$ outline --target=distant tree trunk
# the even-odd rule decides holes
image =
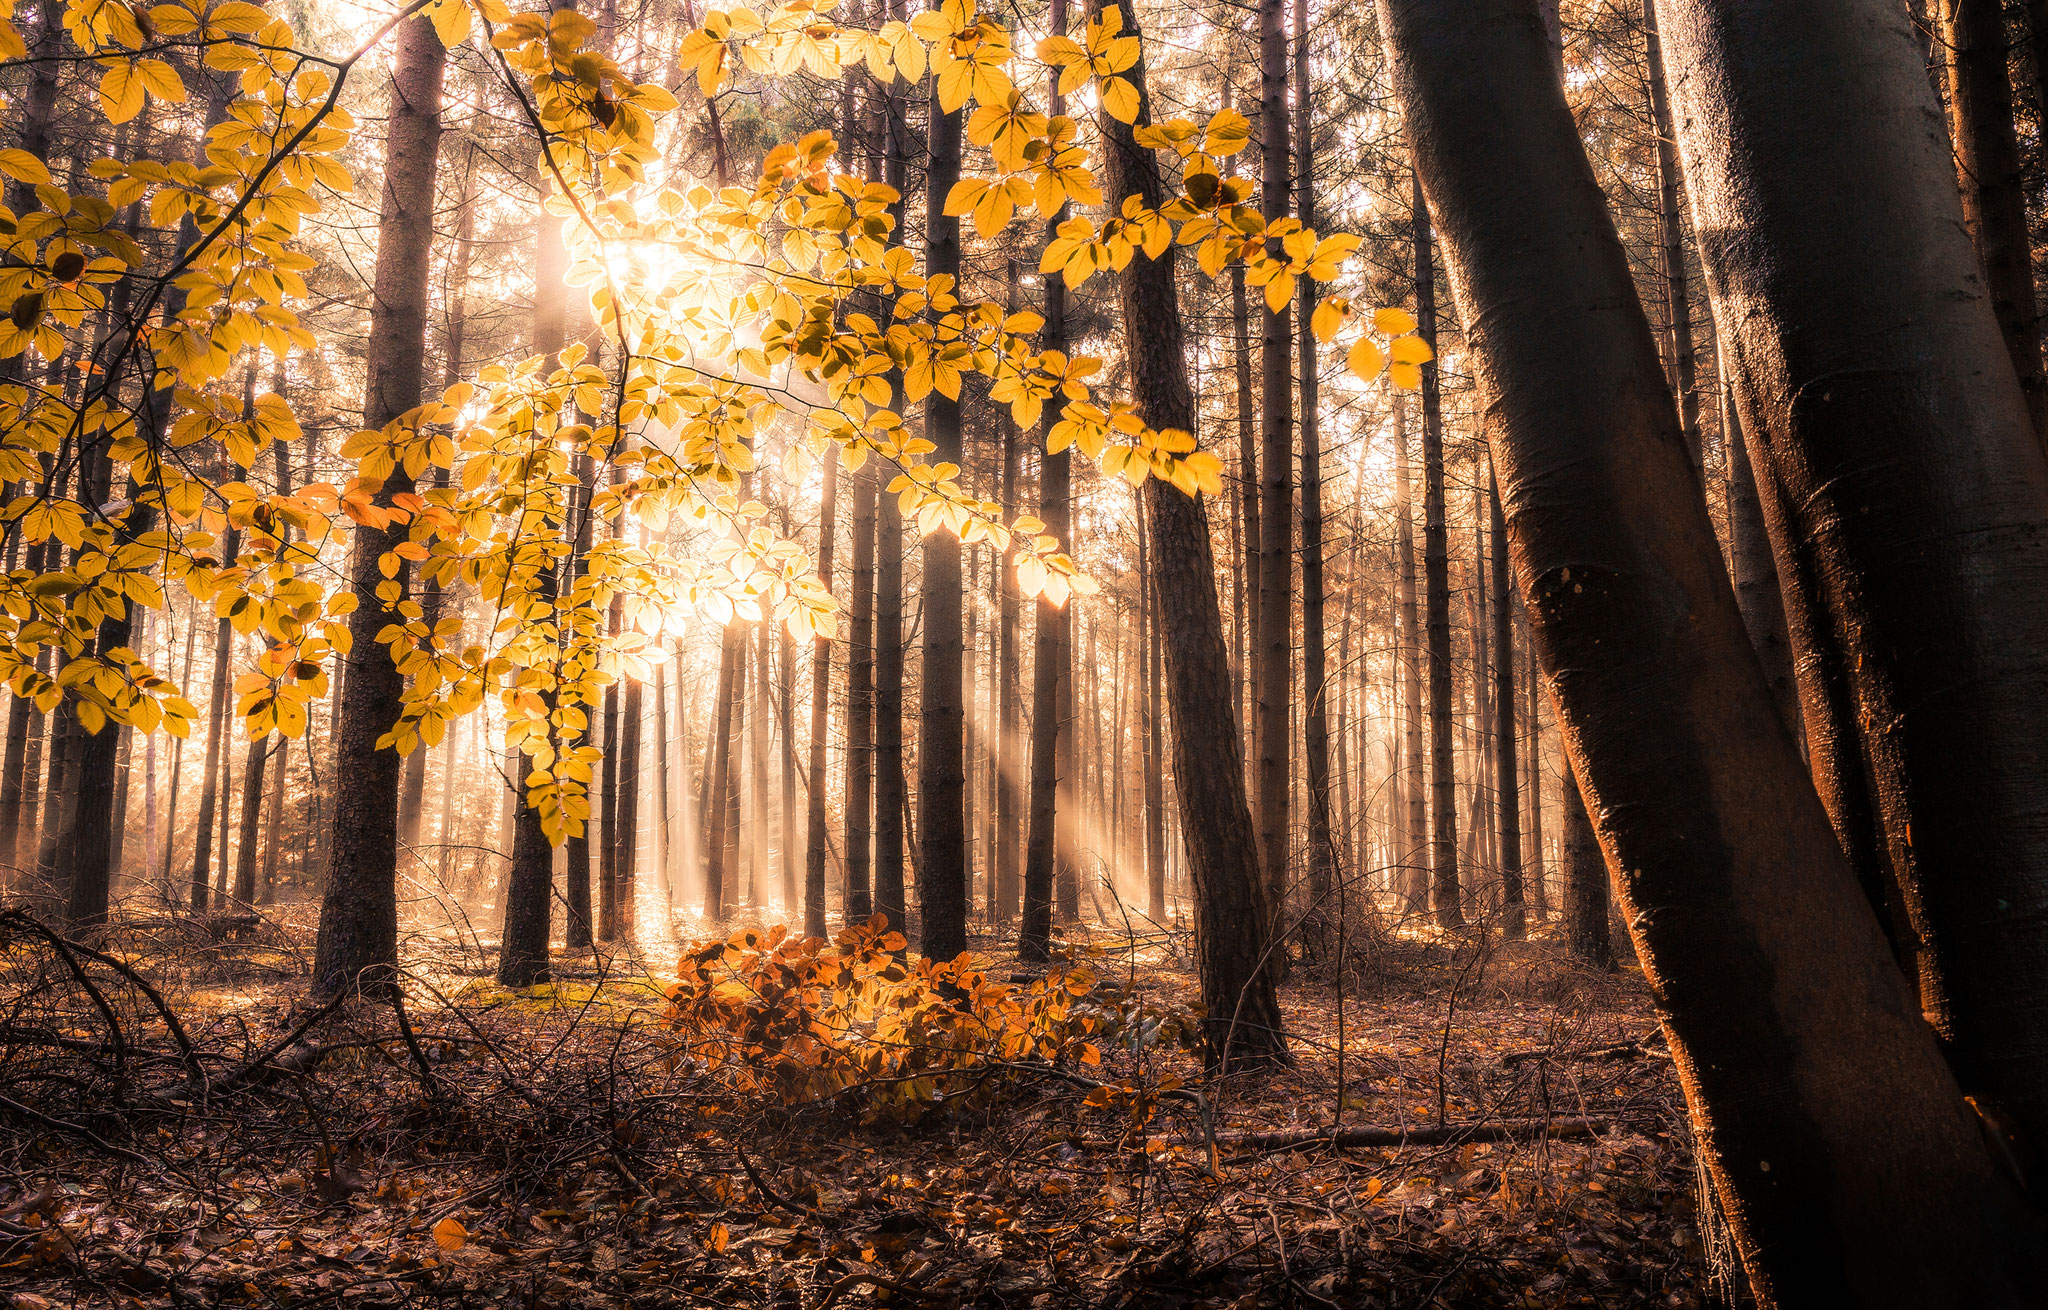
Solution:
[[[1667,306],[1670,374],[1669,381],[1679,417],[1682,436],[1696,470],[1703,467],[1696,374],[1697,369],[1681,206],[1681,179],[1676,137],[1661,56],[1656,0],[1642,0],[1652,121],[1655,133],[1658,183],[1658,228],[1660,268]]]
[[[1723,440],[1729,463],[1728,508],[1734,588],[1744,624],[1783,722],[1796,739],[1802,734],[1803,722],[1780,581],[1739,414],[1732,401],[1732,383],[1723,382],[1731,391],[1730,402],[1724,409]]]
[[[904,635],[903,536],[900,502],[894,494],[878,494],[876,520],[876,585],[874,769],[874,907],[898,931],[906,930],[904,880],[906,791],[903,756]],[[905,196],[910,144],[903,99],[892,83],[885,98],[886,128],[884,182],[900,196]],[[891,242],[903,240],[904,203],[900,199],[892,209],[896,220]],[[903,413],[900,378],[892,378],[891,411]],[[894,0],[893,9],[903,10],[902,0]]]
[[[38,737],[35,751],[30,752],[30,725],[37,716],[31,696],[12,695],[10,699],[5,742],[4,763],[0,763],[0,861],[10,866],[0,885],[11,884],[19,859],[16,852],[24,831],[23,816],[25,797],[33,804],[34,781],[40,761],[40,741]],[[32,544],[27,551],[27,565],[31,572],[41,575],[45,570],[45,560],[50,542]]]
[[[1261,864],[1274,914],[1284,917],[1289,889],[1291,753],[1290,722],[1293,656],[1293,350],[1290,303],[1277,311],[1261,308],[1260,454],[1261,478],[1259,604],[1255,664],[1257,693],[1255,811]],[[1269,226],[1290,215],[1293,159],[1287,112],[1289,65],[1285,22],[1286,0],[1259,0],[1261,99],[1257,129],[1263,147],[1260,208]],[[1275,967],[1285,970],[1284,947]]]
[[[1615,962],[1609,924],[1608,874],[1576,778],[1568,768],[1562,781],[1563,806],[1562,851],[1565,940],[1571,953],[1586,963],[1602,969],[1612,968]]]
[[[268,758],[274,747],[270,738],[249,742],[243,774],[243,792],[232,899],[241,907],[257,904],[257,877],[260,830]],[[274,742],[281,744],[286,738],[277,735]]]
[[[1524,660],[1524,721],[1528,746],[1523,758],[1526,795],[1529,815],[1526,875],[1533,897],[1533,906],[1538,922],[1547,921],[1551,912],[1543,824],[1543,741],[1537,689],[1537,669],[1532,646],[1525,643]]]
[[[996,768],[995,829],[995,865],[989,917],[998,930],[1018,913],[1022,846],[1017,833],[1024,820],[1020,804],[1024,752],[1020,748],[1019,687],[1019,597],[1015,569],[998,560],[1000,620],[997,659],[997,716],[999,729]],[[1014,423],[1006,411],[1002,425],[1000,504],[1011,507],[1018,504],[1019,441]],[[1014,312],[1017,263],[1011,259],[1009,267]]]
[[[1422,664],[1426,654],[1421,632],[1413,526],[1413,486],[1404,405],[1397,399],[1393,406],[1394,423],[1399,625],[1398,653],[1404,712],[1403,716],[1400,777],[1406,807],[1398,855],[1402,914],[1419,916],[1429,910],[1427,772],[1423,744]]]
[[[847,741],[845,764],[846,862],[843,915],[849,924],[861,922],[873,913],[871,873],[875,645],[874,543],[879,483],[877,468],[869,461],[851,473],[852,596],[848,644]]]
[[[1310,320],[1317,284],[1305,277],[1297,284],[1299,377],[1300,401],[1301,563],[1304,762],[1308,815],[1308,893],[1318,919],[1330,912],[1332,894],[1339,871],[1332,819],[1329,720],[1332,697],[1328,679],[1325,634],[1322,479],[1318,405],[1317,347]],[[1293,0],[1297,215],[1306,228],[1314,225],[1313,81],[1310,67],[1307,0]]]
[[[962,544],[952,531],[935,530],[923,536],[921,590],[923,639],[918,743],[917,834],[920,846],[917,874],[920,920],[919,947],[929,960],[950,960],[966,949],[966,879],[972,876],[967,844],[964,760],[966,721],[962,690],[963,640]],[[945,214],[946,199],[960,175],[962,111],[944,112],[934,78],[929,111],[925,257],[927,277],[959,276],[961,253],[958,217]],[[932,463],[964,463],[960,402],[935,389],[925,400],[925,437],[936,446],[929,456]]]
[[[803,904],[806,936],[827,937],[826,907],[827,821],[827,745],[831,689],[832,641],[821,637],[814,639],[811,664],[812,692],[807,768],[806,862]],[[838,447],[828,446],[821,463],[822,492],[817,563],[820,585],[829,591],[832,587],[836,545],[836,512],[839,476]]]
[[[600,767],[597,803],[580,834],[569,836],[564,843],[563,905],[565,917],[565,948],[574,952],[585,952],[593,945],[595,921],[592,900],[591,851],[593,837],[602,842],[607,815],[603,811],[605,791],[603,785],[604,770]],[[569,492],[573,535],[570,556],[563,567],[572,593],[587,572],[594,529],[591,511],[595,493],[596,459],[588,451],[578,453],[570,463],[576,486]],[[592,736],[587,720],[584,728],[571,740],[572,747],[590,744]],[[609,752],[609,738],[603,746]]]
[[[1226,699],[1216,693],[1229,673],[1205,505],[1156,477],[1144,483],[1152,574],[1160,615],[1171,619],[1163,641],[1173,726],[1174,773],[1185,823],[1184,842],[1196,895],[1196,949],[1211,1064],[1255,1067],[1286,1061],[1286,1038],[1273,984],[1279,945],[1272,935],[1274,912],[1267,901],[1240,758],[1230,748],[1238,733]],[[1139,252],[1117,276],[1121,319],[1138,411],[1153,429],[1195,430],[1195,406],[1187,372],[1171,250],[1156,261]],[[1113,210],[1131,196],[1155,210],[1167,198],[1151,153],[1136,146],[1132,127],[1100,112],[1106,193]],[[1142,97],[1138,126],[1150,121],[1143,50],[1127,73]],[[1089,0],[1090,17],[1099,14],[1106,0]],[[1138,36],[1137,24],[1127,17],[1125,31]]]
[[[963,646],[962,541],[951,531],[936,530],[923,535],[920,592],[923,632],[918,741],[917,836],[921,848],[916,870],[920,917],[919,947],[930,960],[950,960],[966,949],[966,879],[972,876],[967,843],[964,756],[967,726],[962,691]],[[925,230],[926,276],[958,276],[960,265],[959,217],[944,214],[946,198],[960,174],[962,113],[943,111],[935,78],[930,99]],[[935,447],[930,460],[958,465],[964,461],[960,402],[934,389],[925,400],[925,434]]]
[[[1155,923],[1165,921],[1165,829],[1164,824],[1165,760],[1160,689],[1164,680],[1162,639],[1163,617],[1152,577],[1148,546],[1150,523],[1144,520],[1138,542],[1141,585],[1140,682],[1144,818],[1144,865],[1146,874],[1147,914]]]
[[[620,759],[616,830],[606,834],[613,851],[612,915],[614,940],[632,942],[636,923],[639,807],[644,685],[638,678],[628,678],[622,698],[622,719],[617,751]]]
[[[1775,712],[1747,641],[1627,264],[1529,0],[1391,0],[1381,11],[1395,55],[1396,82],[1466,317],[1516,563],[1543,666],[1653,993],[1658,999],[1704,1160],[1761,1306],[2019,1305],[2028,1301],[2007,1278],[2038,1279],[2038,1270],[2004,1268],[2039,1231],[1941,1060]],[[1772,49],[1805,60],[1812,46],[1786,38]],[[1786,88],[1812,106],[1816,87]]]
[[[1949,121],[1965,225],[1973,243],[1994,314],[2020,384],[2035,432],[2048,438],[2048,377],[2044,377],[2041,332],[2021,161],[2014,120],[2014,100],[2009,71],[2009,36],[2001,0],[1939,0]]]
[[[1029,746],[1028,836],[1023,873],[1018,949],[1020,959],[1037,962],[1050,959],[1057,837],[1059,770],[1057,758],[1063,707],[1061,694],[1070,663],[1065,612],[1042,595],[1035,601],[1032,716]],[[1046,452],[1041,439],[1039,462],[1039,515],[1047,534],[1070,546],[1071,451]],[[1061,277],[1044,278],[1040,349],[1063,351],[1067,346],[1066,323],[1067,289]],[[1067,24],[1067,0],[1049,0],[1048,32],[1063,35]],[[1064,98],[1059,91],[1059,71],[1049,74],[1048,113],[1056,116],[1064,113]],[[1067,218],[1071,207],[1064,204],[1047,225],[1048,234]],[[1048,435],[1056,418],[1048,411],[1040,438]]]
[[[704,825],[707,874],[703,913],[714,929],[724,921],[730,901],[737,901],[732,884],[735,871],[727,853],[730,846],[728,792],[732,785],[732,730],[738,663],[742,654],[744,637],[741,622],[736,618],[727,622],[721,635],[720,658],[714,701],[710,765],[706,773],[705,812],[707,821]]]
[[[1439,365],[1435,359],[1422,366],[1422,457],[1424,480],[1424,581],[1426,616],[1425,638],[1428,684],[1432,899],[1438,925],[1449,930],[1463,924],[1456,827],[1456,783],[1453,735],[1454,696],[1450,644],[1448,538]],[[1430,213],[1419,170],[1414,181],[1412,212],[1418,332],[1434,353],[1437,345],[1434,244]]]
[[[554,882],[554,851],[541,822],[540,811],[529,803],[525,780],[528,773],[523,752],[516,746],[506,750],[511,786],[511,857],[504,890],[503,934],[497,977],[502,984],[520,989],[551,981],[550,949]],[[536,238],[531,347],[545,358],[548,370],[555,368],[567,339],[567,254],[564,222],[543,218]],[[565,512],[576,514],[575,545],[588,546],[587,491],[584,499],[571,492]],[[551,603],[559,594],[561,572],[545,568],[537,588],[541,598]],[[579,488],[588,488],[594,476],[588,459],[575,462]],[[543,167],[536,179],[542,199],[550,191],[548,170]],[[551,718],[555,700],[551,692],[542,698]],[[551,733],[548,746],[559,748]],[[573,847],[569,863],[575,869]]]
[[[380,989],[395,985],[397,805],[402,759],[394,748],[377,744],[401,717],[405,681],[378,634],[394,621],[407,590],[411,570],[403,559],[389,581],[382,574],[379,561],[411,535],[408,522],[380,529],[359,523],[352,532],[349,577],[360,604],[349,617],[352,645],[342,689],[335,767],[338,779],[329,870],[314,964],[314,987],[325,995],[356,986]],[[414,17],[399,27],[392,67],[393,100],[387,129],[386,162],[366,368],[364,426],[378,430],[421,403],[445,50],[430,21]],[[413,478],[400,467],[387,477],[375,500],[381,507],[414,490]]]
[[[1258,717],[1258,658],[1247,649],[1260,633],[1261,576],[1254,565],[1264,542],[1259,471],[1259,431],[1253,390],[1250,315],[1243,262],[1233,260],[1229,269],[1236,441],[1238,449],[1238,500],[1243,531],[1236,581],[1242,589],[1244,605],[1237,633],[1238,678],[1232,682],[1236,716],[1245,739],[1240,748],[1247,759],[1254,759]],[[1236,62],[1234,52],[1226,67],[1223,99],[1227,109]],[[1229,177],[1236,175],[1239,155],[1233,155],[1225,162]]]
[[[1996,301],[1977,291],[1944,141],[1924,128],[1934,108],[1904,12],[1876,0],[1819,8],[1765,6],[1712,15],[1692,0],[1675,0],[1667,11],[1665,49],[1696,206],[1723,227],[1702,243],[1755,470],[1793,618],[1815,772],[1845,849],[1872,848],[1904,911],[1900,944],[1916,957],[1922,1008],[1943,1038],[1965,1092],[2013,1119],[2032,1143],[2048,1142],[2048,701],[2048,466],[2022,390],[2002,360]],[[1833,735],[1852,749],[1844,769],[1830,768],[1817,744]],[[1846,696],[1827,699],[1817,676],[1833,663]],[[1796,50],[1800,86],[1781,83]]]
[[[206,911],[212,889],[212,853],[227,733],[232,730],[228,722],[229,673],[232,660],[233,629],[229,619],[216,620],[212,678],[208,717],[208,740],[202,779],[191,878],[191,907],[196,911]],[[222,537],[222,564],[231,564],[239,552],[240,532],[231,528]]]
[[[1497,480],[1490,479],[1488,499],[1491,527],[1493,657],[1498,848],[1497,857],[1502,887],[1503,916],[1502,931],[1511,940],[1520,940],[1526,933],[1523,881],[1513,625],[1506,528]]]

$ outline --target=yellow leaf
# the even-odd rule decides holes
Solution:
[[[1399,308],[1388,307],[1376,310],[1374,314],[1374,325],[1379,331],[1392,335],[1399,335],[1415,332],[1418,323],[1413,315]]]
[[[1361,337],[1351,348],[1347,357],[1347,366],[1354,375],[1365,381],[1371,381],[1378,376],[1385,364],[1384,355],[1378,346],[1368,338]]]
[[[1140,108],[1140,97],[1134,85],[1127,78],[1113,77],[1103,83],[1101,92],[1103,108],[1119,121],[1129,124],[1135,122]]]

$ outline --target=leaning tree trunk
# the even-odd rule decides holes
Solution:
[[[1227,683],[1228,667],[1205,502],[1156,477],[1144,483],[1154,592],[1161,617],[1175,778],[1184,823],[1184,847],[1195,891],[1197,957],[1210,1062],[1256,1067],[1286,1061],[1286,1040],[1274,985],[1278,943],[1256,842],[1229,699],[1217,691]],[[1155,430],[1195,431],[1195,404],[1187,373],[1172,251],[1155,260],[1139,252],[1117,276],[1118,296],[1134,396],[1143,419]],[[1152,153],[1136,145],[1132,127],[1100,112],[1107,192],[1112,209],[1134,196],[1152,210],[1167,199]],[[1142,97],[1137,127],[1150,119],[1143,50],[1127,73]],[[1089,0],[1091,17],[1100,13],[1106,0]],[[1137,36],[1136,23],[1126,18],[1126,31]]]
[[[1658,187],[1658,238],[1660,270],[1668,315],[1669,380],[1686,446],[1696,469],[1703,467],[1696,374],[1697,365],[1681,209],[1681,178],[1667,86],[1661,62],[1656,0],[1642,0],[1642,14],[1645,27],[1652,126],[1655,132]]]
[[[383,988],[394,984],[397,945],[396,814],[402,758],[394,748],[377,744],[401,717],[405,682],[379,632],[402,619],[397,610],[407,593],[411,568],[398,558],[392,598],[380,597],[381,561],[411,534],[407,522],[380,528],[358,523],[352,534],[348,575],[359,605],[349,618],[352,645],[342,691],[334,773],[345,782],[337,788],[329,869],[314,963],[314,988],[327,995],[355,986]],[[400,25],[394,55],[385,173],[366,365],[364,427],[379,430],[421,403],[445,50],[430,21],[416,17]],[[400,466],[387,476],[375,499],[381,508],[414,491],[413,478]]]
[[[1818,7],[1755,3],[1735,9],[1671,0],[1664,47],[1721,338],[1737,368],[1739,407],[1792,618],[1815,774],[1845,849],[1875,851],[1874,877],[1896,891],[1905,920],[1898,944],[1917,959],[1921,1008],[1940,1032],[1965,1090],[2037,1143],[2048,1142],[2048,467],[1962,226],[1948,151],[1905,12],[1881,0]],[[1839,695],[1821,684],[1832,668]]]
[[[1520,587],[1566,740],[1672,1047],[1703,1158],[1762,1306],[2022,1304],[2008,1261],[2032,1255],[2013,1236],[2036,1225],[1944,1063],[1847,864],[1750,651],[1624,252],[1574,127],[1532,0],[1393,0],[1381,9],[1395,55],[1397,86],[1469,326],[1470,358],[1484,399]]]
[[[1950,130],[1965,224],[1974,245],[1991,306],[2037,433],[2048,438],[2048,378],[2044,378],[2041,335],[2020,154],[2015,128],[2006,21],[2001,0],[1939,0]]]

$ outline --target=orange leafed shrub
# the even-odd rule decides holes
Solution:
[[[779,926],[697,944],[684,953],[664,1018],[677,1037],[676,1067],[692,1067],[738,1094],[769,1097],[788,1106],[819,1102],[858,1090],[866,1119],[911,1122],[935,1108],[983,1099],[1016,1067],[1100,1065],[1102,1043],[1148,1044],[1162,1040],[1192,1046],[1200,1017],[1188,1010],[1152,1008],[1082,966],[1057,967],[1042,977],[1013,984],[988,977],[983,959],[969,952],[941,963],[903,951],[907,942],[878,915],[826,939],[795,937]]]

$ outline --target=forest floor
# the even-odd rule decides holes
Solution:
[[[1724,1304],[1682,1102],[1638,974],[1581,970],[1544,939],[1518,945],[1363,934],[1341,976],[1330,960],[1296,962],[1283,999],[1296,1065],[1279,1073],[1207,1076],[1196,1057],[1165,1039],[1193,993],[1183,936],[1093,936],[1070,983],[1078,1005],[1152,1019],[1102,1031],[1080,1061],[992,1060],[933,1087],[881,1078],[822,1097],[772,1096],[781,1065],[748,1082],[682,1039],[662,991],[672,980],[619,955],[563,961],[553,987],[515,994],[494,985],[474,953],[430,936],[413,939],[403,1005],[316,1005],[305,992],[312,914],[300,906],[253,926],[162,915],[112,931],[91,950],[50,938],[19,912],[0,917],[0,1308],[250,1306],[776,1307],[893,1306],[1703,1306]],[[1009,955],[992,956],[990,980],[1027,979]]]

